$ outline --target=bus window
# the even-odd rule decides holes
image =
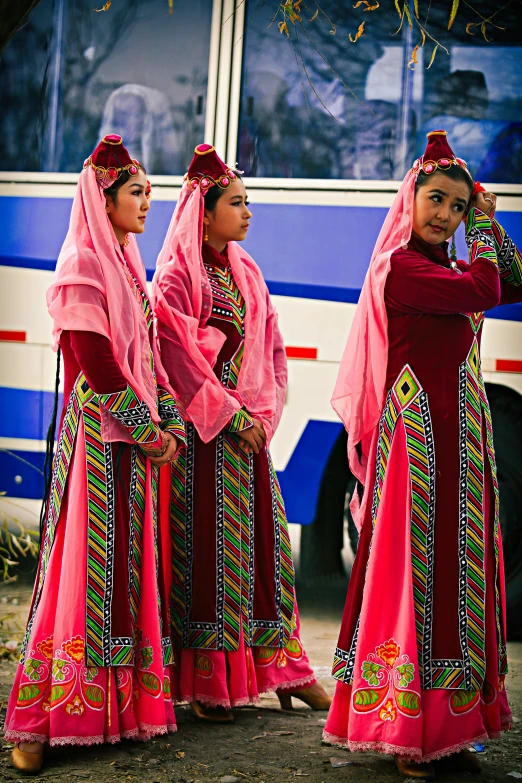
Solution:
[[[132,156],[140,160],[151,174],[182,174],[196,144],[201,140],[204,130],[212,6],[212,0],[193,0],[189,3],[176,3],[170,17],[166,0],[133,0],[114,4],[106,13],[93,13],[93,7],[104,5],[80,0],[43,0],[26,25],[14,35],[4,50],[0,64],[0,101],[11,110],[0,114],[0,158],[2,170],[75,172],[103,135],[110,132],[122,135]]]
[[[291,40],[281,35],[276,24],[269,26],[261,11],[245,28],[238,148],[241,165],[249,176],[384,180],[401,180],[415,156],[424,151],[426,131],[440,126],[448,130],[453,146],[468,162],[476,178],[492,182],[520,182],[522,170],[522,85],[518,75],[522,66],[522,36],[515,12],[505,9],[505,18],[495,20],[506,30],[495,30],[495,40],[486,42],[480,34],[466,34],[468,8],[464,7],[450,32],[447,28],[447,7],[431,6],[428,28],[441,44],[433,63],[429,66],[433,42],[417,52],[418,63],[410,69],[411,53],[420,35],[406,23],[396,36],[397,16],[393,6],[366,15],[354,10],[351,4],[337,4],[331,18],[336,26],[335,36],[324,18],[294,26],[290,24]],[[363,36],[353,45],[347,38],[364,18],[366,25]],[[256,0],[248,0],[246,18],[251,19],[257,8]]]

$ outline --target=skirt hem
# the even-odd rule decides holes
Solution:
[[[146,741],[156,736],[169,733],[174,733],[177,729],[176,724],[169,724],[160,726],[140,723],[136,728],[111,735],[78,736],[51,737],[47,735],[10,730],[5,732],[4,739],[10,743],[26,743],[39,742],[47,744],[51,747],[68,745],[83,746],[89,746],[99,744],[114,744],[126,739],[141,741]]]
[[[500,736],[500,732],[484,732],[477,736],[428,754],[423,754],[422,748],[409,748],[384,742],[372,742],[352,741],[325,731],[322,738],[325,744],[341,746],[348,749],[352,752],[364,752],[368,751],[394,755],[406,760],[410,760],[419,763],[428,763],[460,752],[467,749],[474,743],[484,742],[490,739],[495,739]],[[509,725],[502,726],[502,730],[509,730]]]
[[[237,699],[231,699],[218,698],[202,694],[193,694],[191,697],[186,695],[175,701],[176,705],[193,701],[197,701],[210,707],[223,707],[226,709],[238,708],[250,705],[258,705],[260,702],[260,695],[267,693],[281,691],[285,691],[313,686],[317,680],[313,673],[308,676],[291,681],[268,685],[259,689],[258,694]]]

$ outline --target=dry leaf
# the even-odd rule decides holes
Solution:
[[[418,62],[417,57],[417,52],[419,48],[420,44],[417,44],[412,51],[411,56],[411,58],[408,64],[408,68],[410,68],[410,70],[414,70],[414,65],[419,63]]]
[[[452,5],[450,16],[448,24],[448,30],[451,28],[456,17],[459,5],[460,0],[453,0]]]
[[[176,759],[183,759],[185,756],[185,752],[183,751],[176,751],[175,755]]]
[[[481,31],[485,40],[486,40],[488,43],[490,39],[487,38],[486,31],[487,30],[486,26],[486,22],[483,22],[481,25]]]
[[[173,0],[168,0],[169,10],[169,15],[172,15],[173,11]]]
[[[374,4],[371,4],[370,0],[358,0],[358,2],[353,6],[355,10],[356,9],[361,5],[365,5],[367,7],[363,10],[366,11],[371,11],[375,10],[379,8],[379,2],[376,1]]]
[[[319,8],[317,8],[315,12],[312,17],[311,17],[309,21],[315,21],[313,20],[317,19],[319,12]]]
[[[95,13],[96,12],[104,12],[109,10],[112,4],[112,0],[108,0],[104,5],[104,6],[98,9],[93,9]]]
[[[431,58],[428,67],[427,65],[427,69],[429,69],[433,63],[433,62],[435,58],[436,52],[438,48],[438,44],[436,44],[433,50]]]
[[[287,37],[291,37],[290,36],[288,28],[287,23],[286,21],[282,21],[278,23],[278,26],[281,34],[285,33]]]
[[[476,23],[473,23],[471,22],[466,25],[466,33],[470,35],[475,35],[473,34],[475,33],[471,32],[471,28],[475,26]]]
[[[355,36],[354,38],[350,32],[349,36],[349,40],[353,43],[355,43],[364,33],[365,20],[359,26],[359,27]]]
[[[266,737],[267,736],[283,736],[292,735],[295,733],[291,731],[275,731],[273,732],[265,732],[261,735],[257,735],[251,738],[251,741]]]
[[[418,0],[413,0],[414,4],[414,10],[415,16],[418,20],[419,18],[419,9]]]

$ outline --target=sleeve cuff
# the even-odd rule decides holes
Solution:
[[[499,275],[505,282],[516,287],[522,287],[522,256],[516,245],[507,234],[501,225],[492,217],[492,223],[493,233],[499,268]]]
[[[157,427],[152,420],[148,407],[144,401],[140,400],[130,385],[123,391],[98,395],[101,404],[113,415],[116,420],[126,428],[135,442],[141,445],[147,444],[152,446],[161,436]]]
[[[158,389],[158,411],[161,419],[160,426],[163,431],[171,434],[177,439],[180,444],[186,445],[186,432],[185,423],[178,410],[176,402],[170,393],[163,389]]]
[[[241,408],[235,413],[227,426],[227,430],[231,432],[240,432],[253,426],[253,420],[249,413],[243,408]]]

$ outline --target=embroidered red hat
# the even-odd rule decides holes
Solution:
[[[185,178],[193,189],[200,187],[203,193],[206,193],[210,187],[217,185],[225,190],[236,178],[236,173],[223,163],[217,154],[214,147],[208,144],[201,144],[196,146],[194,155]]]
[[[140,166],[139,161],[131,158],[126,148],[124,147],[122,137],[115,134],[107,134],[99,143],[92,154],[84,161],[84,168],[90,166],[94,169],[98,183],[103,189],[110,187],[123,171],[127,171],[133,176],[137,174]]]
[[[427,134],[428,142],[423,157],[415,161],[413,168],[416,170],[420,168],[427,174],[431,174],[438,170],[447,170],[453,165],[457,165],[467,170],[465,161],[455,156],[447,140],[447,132],[443,130],[434,130]]]

